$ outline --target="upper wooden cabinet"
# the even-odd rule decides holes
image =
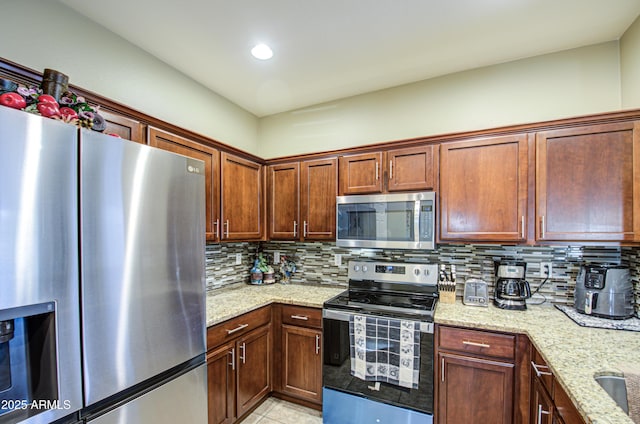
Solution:
[[[298,161],[292,163],[272,165],[267,168],[268,179],[269,217],[269,239],[276,240],[294,240],[298,238],[300,228],[300,165]]]
[[[219,239],[219,213],[220,195],[219,152],[211,147],[200,144],[196,142],[161,130],[153,127],[148,127],[148,134],[149,145],[186,156],[204,161],[205,186],[206,218],[206,237],[208,241],[214,241]]]
[[[263,168],[261,164],[222,151],[221,156],[221,185],[222,189],[221,202],[221,240],[260,240],[265,236],[264,228],[265,220],[264,181]]]
[[[100,115],[106,120],[106,128],[104,132],[116,134],[122,138],[143,144],[146,144],[145,133],[145,125],[140,123],[141,122],[104,110],[100,110]]]
[[[337,194],[337,162],[335,158],[272,165],[268,167],[269,221],[269,239],[278,240],[330,240],[335,239],[335,198]]]
[[[409,191],[432,190],[436,187],[436,174],[434,170],[434,145],[424,146],[391,150],[386,152],[387,178],[387,189],[389,192],[398,191]]]
[[[410,191],[433,190],[436,185],[436,177],[433,144],[423,146],[391,150],[384,152],[379,152],[341,156],[339,160],[339,167],[340,195],[378,193],[400,191]]]
[[[342,156],[339,159],[339,177],[340,195],[362,194],[373,193],[382,193],[383,189],[381,166],[383,162],[383,152],[370,153]]]
[[[301,192],[302,240],[334,240],[336,223],[336,198],[338,186],[338,167],[336,158],[305,161],[301,163]]]
[[[526,241],[528,173],[528,150],[526,133],[512,136],[495,137],[461,142],[446,143],[441,145],[440,158],[440,240],[515,241]]]
[[[536,133],[537,168],[536,173],[536,239],[543,241],[604,241],[627,242],[640,241],[640,124],[636,122],[590,126]]]

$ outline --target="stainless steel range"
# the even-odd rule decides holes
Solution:
[[[349,289],[324,303],[323,314],[324,359],[323,364],[323,423],[339,423],[343,424],[369,422],[391,423],[404,422],[432,423],[433,409],[433,317],[437,301],[438,264],[429,264],[351,261],[349,265]]]

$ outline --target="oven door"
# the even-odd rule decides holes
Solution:
[[[423,414],[429,415],[430,420],[433,413],[433,369],[434,347],[433,323],[420,322],[420,353],[419,384],[417,389],[411,389],[387,383],[365,381],[351,374],[350,344],[349,335],[349,320],[352,313],[347,311],[331,309],[323,309],[323,335],[324,345],[323,376],[323,385],[325,392],[330,394],[329,399],[325,398],[323,402],[328,412],[335,408],[339,409],[339,405],[328,405],[332,399],[340,398],[340,394],[349,395],[402,408],[408,413],[407,409]],[[373,411],[373,407],[363,407],[362,412]],[[352,406],[358,403],[360,399],[351,399]],[[359,408],[352,408],[353,413]],[[357,417],[358,420],[365,417]]]

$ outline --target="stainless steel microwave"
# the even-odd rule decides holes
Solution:
[[[393,194],[337,196],[336,233],[336,246],[347,247],[387,248],[408,249],[435,249],[435,192],[418,192]]]

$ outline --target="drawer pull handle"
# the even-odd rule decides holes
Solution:
[[[232,334],[245,328],[249,326],[249,324],[242,324],[237,327],[237,328],[230,330],[226,330],[228,335]]]
[[[291,318],[294,319],[307,321],[309,319],[308,316],[296,315],[291,315]]]
[[[463,340],[465,341],[461,342],[465,345],[473,346],[478,347],[486,348],[490,348],[490,344],[475,342]]]
[[[320,335],[316,335],[315,338],[316,338],[316,342],[315,351],[316,355],[319,354],[320,350]]]
[[[532,361],[531,360],[531,364],[537,376],[539,377],[543,375],[552,375],[552,373],[550,372],[541,371],[540,369],[543,368],[548,370],[549,369],[548,366],[547,366],[536,364]]]

